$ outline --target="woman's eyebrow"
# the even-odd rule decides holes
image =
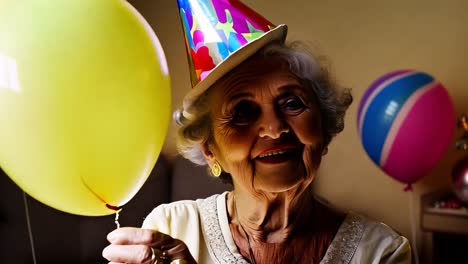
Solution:
[[[233,92],[232,95],[227,94],[226,102],[230,102],[238,100],[242,98],[252,98],[253,96],[253,94],[248,92]]]
[[[232,107],[234,103],[235,103],[241,99],[246,98],[252,98],[253,96],[254,95],[248,92],[232,92],[232,95],[228,95],[230,94],[228,93],[223,101],[221,108],[221,110],[223,113],[227,111],[230,107]]]
[[[301,92],[299,93],[304,94],[305,93],[304,88],[302,85],[298,84],[287,84],[285,85],[280,87],[279,90],[281,93],[282,94],[293,92]]]

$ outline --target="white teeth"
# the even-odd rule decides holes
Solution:
[[[265,154],[259,155],[259,158],[263,158],[272,156],[279,155],[286,153],[288,151],[272,151],[274,152],[270,152]]]

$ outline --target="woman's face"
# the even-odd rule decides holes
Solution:
[[[232,175],[235,188],[243,188],[255,192],[280,192],[289,190],[300,185],[307,186],[313,179],[321,159],[322,151],[322,134],[320,110],[313,92],[304,88],[300,81],[286,67],[285,63],[276,58],[264,58],[256,56],[239,66],[223,79],[214,87],[210,100],[212,108],[211,115],[213,122],[214,140],[208,147],[214,158],[218,160],[224,170]]]

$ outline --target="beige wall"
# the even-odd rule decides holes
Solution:
[[[446,86],[455,103],[457,113],[468,112],[468,14],[468,0],[389,0],[385,1],[371,0],[292,0],[286,1],[270,0],[243,1],[275,23],[285,23],[290,26],[288,40],[304,40],[320,53],[327,56],[332,63],[332,71],[341,84],[352,87],[355,101],[347,114],[345,131],[332,142],[329,152],[324,161],[315,184],[317,192],[339,206],[358,211],[392,226],[409,238],[411,237],[409,206],[411,198],[415,205],[414,222],[419,220],[419,201],[421,194],[448,186],[450,166],[461,154],[451,149],[433,172],[415,185],[413,194],[402,192],[404,186],[387,176],[376,167],[366,155],[360,144],[355,122],[359,102],[368,85],[379,76],[391,70],[409,68],[425,71],[432,74]],[[189,83],[185,52],[179,18],[175,0],[136,0],[131,1],[150,22],[160,39],[165,50],[169,65],[172,79],[173,107],[179,105],[184,94],[189,88]],[[163,152],[171,155],[175,155],[174,135],[175,127],[171,126]],[[423,241],[418,241],[420,248]],[[418,228],[418,233],[421,238],[421,232]]]

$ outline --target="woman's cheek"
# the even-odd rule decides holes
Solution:
[[[305,145],[313,145],[311,146],[321,145],[323,140],[322,130],[320,117],[306,110],[305,112],[294,118],[290,119],[289,125],[296,135],[301,143]]]
[[[247,169],[251,170],[252,165],[250,155],[251,145],[247,138],[242,139],[237,137],[232,137],[225,140],[218,140],[219,158],[223,163],[226,172],[232,173],[232,171],[243,171]]]
[[[250,159],[250,151],[252,147],[253,142],[252,138],[249,134],[245,133],[230,133],[229,136],[223,136],[219,138],[219,144],[225,154],[230,160],[237,161],[241,161],[246,159]]]

